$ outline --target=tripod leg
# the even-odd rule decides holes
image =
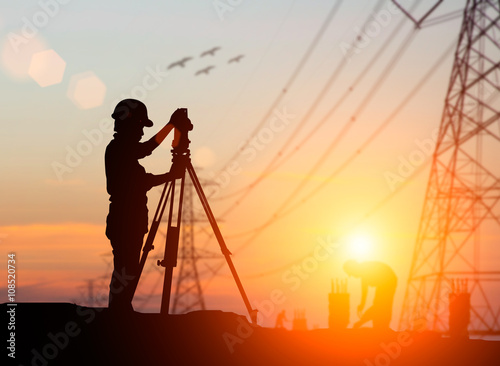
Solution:
[[[193,166],[190,161],[187,166],[187,169],[196,191],[204,209],[213,231],[216,237],[222,252],[226,260],[243,300],[251,319],[252,323],[256,324],[257,310],[253,309],[252,308],[230,256],[231,254],[225,243],[217,223],[204,193]]]
[[[175,196],[175,179],[172,183],[172,194],[170,200],[170,204],[169,213],[167,234],[164,258],[159,264],[165,267],[163,290],[160,314],[168,314],[170,301],[173,273],[173,268],[177,266],[178,249],[179,243],[180,227],[182,212],[182,208],[184,189],[185,175],[181,179],[181,181],[177,217],[177,226],[172,226],[172,221]]]

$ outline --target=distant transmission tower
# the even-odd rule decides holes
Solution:
[[[184,206],[182,214],[182,239],[180,252],[180,266],[172,308],[172,313],[184,313],[194,309],[198,309],[205,310],[205,304],[201,287],[196,263],[198,259],[194,243],[194,231],[195,219],[193,203],[193,184],[186,184],[184,201]]]
[[[175,314],[185,313],[194,310],[205,310],[205,303],[200,282],[200,274],[197,265],[197,261],[208,259],[220,259],[221,255],[200,248],[196,248],[194,231],[196,223],[201,221],[196,216],[194,207],[193,196],[194,187],[191,182],[185,181],[186,186],[184,192],[183,208],[181,222],[182,220],[182,240],[180,244],[179,257],[180,263],[176,283],[176,287],[171,312]],[[210,185],[210,182],[204,182],[205,186]],[[205,218],[201,222],[208,222]]]
[[[448,332],[448,297],[451,280],[458,279],[468,283],[468,291],[471,295],[471,320],[468,331],[472,334],[492,334],[500,332],[500,179],[500,6],[499,1],[467,0],[438,137],[412,262],[400,322],[400,328],[411,328],[413,322],[426,318],[428,327],[436,331]]]

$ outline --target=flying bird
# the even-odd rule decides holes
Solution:
[[[213,66],[209,66],[205,68],[200,70],[195,73],[195,76],[202,74],[206,74],[208,75],[210,70],[216,68]]]
[[[172,63],[169,65],[168,65],[167,69],[170,69],[177,66],[182,67],[184,67],[186,62],[192,59],[192,57],[184,57],[182,59]]]
[[[221,47],[213,47],[213,48],[203,52],[204,53],[201,53],[200,57],[203,57],[207,55],[215,56],[215,52],[221,49],[219,48]]]
[[[245,56],[243,55],[239,55],[237,56],[232,58],[228,60],[228,63],[238,62]]]

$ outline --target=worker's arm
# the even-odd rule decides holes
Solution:
[[[177,110],[173,112],[168,123],[154,136],[150,139],[150,141],[152,140],[156,142],[157,146],[163,142],[163,141],[173,128],[185,122],[186,118],[186,116],[182,109],[177,109]]]
[[[175,127],[178,123],[182,123],[185,118],[185,116],[181,110],[177,109],[171,116],[170,120],[162,129],[146,142],[140,143],[139,154],[138,158],[142,158],[151,154],[153,150],[161,144],[168,135]]]
[[[166,173],[158,175],[154,175],[149,173],[146,174],[147,184],[147,190],[151,189],[152,187],[157,186],[169,181],[182,178],[184,175],[184,168],[181,164],[175,163],[177,164],[172,164],[170,171]]]
[[[361,280],[361,301],[358,307],[358,317],[363,310],[365,306],[368,289],[368,286],[366,281],[363,277]]]
[[[156,142],[156,146],[160,145],[164,140],[166,137],[174,127],[174,125],[170,122],[165,125],[157,134],[153,136],[150,140],[154,140]]]
[[[373,306],[366,311],[366,312],[361,315],[360,314],[360,318],[355,324],[354,322],[353,328],[355,329],[361,327],[361,325],[362,325],[371,320],[373,320],[374,315],[374,311]]]
[[[159,145],[166,137],[174,127],[169,121],[157,134],[156,134],[151,138],[147,141],[143,143],[139,143],[136,158],[140,159],[151,154],[153,150],[157,148]]]
[[[156,175],[148,173],[147,176],[147,188],[148,190],[155,186],[161,185],[162,184],[168,181],[172,180],[172,175],[169,171],[167,173]]]

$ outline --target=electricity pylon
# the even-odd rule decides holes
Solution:
[[[412,328],[412,322],[425,319],[430,329],[444,332],[448,331],[448,302],[449,284],[452,279],[461,279],[468,282],[471,299],[471,320],[468,331],[472,334],[492,334],[500,332],[500,270],[500,144],[500,1],[476,0],[467,0],[457,47],[429,179],[400,320],[400,328]]]
[[[205,310],[205,304],[199,278],[197,266],[197,259],[196,250],[194,244],[194,228],[195,222],[193,202],[193,188],[192,184],[188,184],[185,190],[184,205],[182,220],[182,239],[180,251],[180,265],[172,309],[172,313],[182,313],[187,312],[193,309],[198,309]]]
[[[196,216],[193,203],[193,184],[185,182],[186,186],[184,193],[184,206],[182,214],[182,240],[179,253],[180,264],[176,282],[176,287],[171,312],[175,314],[185,313],[194,310],[206,310],[203,293],[200,282],[200,274],[197,266],[197,262],[203,259],[220,258],[220,255],[195,247],[195,224],[200,221]],[[208,222],[205,218],[202,222]]]

